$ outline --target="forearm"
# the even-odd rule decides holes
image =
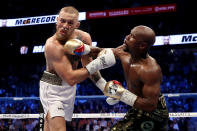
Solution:
[[[99,79],[101,79],[102,76],[101,75],[99,71],[96,72],[89,76],[89,77],[92,81],[92,82],[96,83]],[[82,56],[81,62],[82,62],[83,67],[84,67],[93,60],[92,57],[88,56]]]
[[[88,55],[91,57],[96,58],[100,52],[101,51],[105,48],[93,47],[91,47],[90,49],[90,53]]]
[[[126,89],[125,88],[124,92],[123,92],[121,97],[120,100],[128,105],[135,107],[137,109],[143,110],[149,112],[153,111],[157,106],[157,102],[158,98],[153,98],[151,97],[147,98],[143,98],[139,96],[138,96],[130,91]]]
[[[97,72],[96,72],[88,77],[93,81],[91,82],[96,83],[98,80],[102,78],[102,77],[99,71]]]
[[[68,84],[72,86],[85,80],[89,75],[89,73],[86,68],[80,68],[80,69],[69,71],[66,72],[68,73],[65,73],[61,76],[63,80],[65,80]]]
[[[88,77],[89,77],[100,90],[103,91],[106,83],[105,78],[104,80],[100,73],[99,71],[98,71],[93,74],[91,76],[85,67],[83,68],[81,68],[77,70],[73,70],[72,73],[71,72],[69,76],[68,74],[67,81],[70,85],[73,85],[79,83],[83,81]]]
[[[105,86],[106,82],[102,77],[99,71],[98,71],[90,75],[89,76],[89,77],[94,84],[102,91],[103,91]],[[90,63],[92,61],[92,57],[87,56],[83,56],[82,59],[82,64],[84,68],[88,63]]]
[[[136,109],[140,109],[145,111],[150,112],[152,111],[157,107],[158,97],[153,97],[153,94],[151,94],[148,96],[143,98],[139,96],[124,88],[118,81],[113,80],[108,82],[107,83],[105,87],[104,92],[105,95],[119,100],[126,104],[136,108]]]
[[[157,105],[157,102],[158,98],[155,98],[154,102],[152,99],[146,98],[137,97],[136,101],[135,102],[134,106],[136,109],[140,109],[148,112],[154,111],[152,110],[156,109]]]

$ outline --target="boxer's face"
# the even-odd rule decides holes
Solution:
[[[144,33],[145,32],[141,30],[143,29],[135,28],[131,30],[130,34],[126,36],[125,41],[125,43],[131,51],[132,50],[141,49],[139,48],[143,46],[140,46],[145,44],[141,44],[145,42],[144,40],[146,40],[148,36],[146,35],[148,34]]]
[[[124,42],[128,47],[130,49],[132,49],[135,45],[136,41],[136,37],[134,33],[133,35],[132,29],[130,33],[130,34],[126,36]]]
[[[59,13],[59,17],[57,19],[56,30],[56,34],[59,39],[63,39],[68,37],[69,36],[73,33],[74,29],[78,28],[80,24],[78,21],[78,16],[76,14],[72,14],[65,12],[64,13],[63,11]]]

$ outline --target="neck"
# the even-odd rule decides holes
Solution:
[[[57,32],[55,35],[56,40],[59,41],[63,46],[65,43],[69,38],[69,36],[65,37],[62,37],[58,36]]]
[[[134,53],[131,53],[132,58],[133,62],[138,62],[143,60],[147,58],[148,57],[148,53],[143,53],[143,54],[132,52]]]

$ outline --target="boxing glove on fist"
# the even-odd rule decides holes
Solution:
[[[69,40],[65,43],[64,48],[65,52],[69,53],[67,54],[82,56],[80,55],[85,55],[89,53],[90,51],[90,46],[85,44],[80,40],[78,39],[71,39]]]
[[[105,79],[101,77],[96,83],[96,85],[103,93],[106,83],[107,83]],[[106,101],[109,105],[113,105],[118,103],[120,101],[117,99],[113,99],[115,98],[108,97],[106,100]]]
[[[119,103],[120,100],[114,98],[108,97],[106,100],[106,102],[110,105],[114,105],[118,103]]]
[[[122,95],[122,94],[124,91],[125,90],[121,84],[121,83],[115,80],[113,80],[108,82],[107,82],[104,89],[104,95],[111,97],[111,98],[120,99],[120,98]]]
[[[106,48],[108,49],[103,49],[98,57],[92,61],[88,64],[86,66],[87,71],[88,69],[89,74],[92,74],[102,69],[103,69],[113,66],[116,62],[116,60],[113,52],[112,49]]]
[[[108,96],[112,98],[114,98],[107,101],[108,103],[108,104],[116,102],[115,100],[114,102],[114,99],[119,100],[123,102],[128,105],[133,106],[137,98],[137,96],[133,93],[123,87],[120,82],[116,81],[117,80],[114,80],[107,82],[105,86],[104,93],[104,95]]]

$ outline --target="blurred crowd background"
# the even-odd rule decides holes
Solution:
[[[156,5],[176,3],[177,7],[177,11],[154,14],[150,14],[131,16],[123,16],[111,18],[95,19],[85,21],[81,21],[81,29],[88,32],[92,36],[92,40],[98,42],[97,46],[106,48],[111,47],[116,47],[122,44],[125,36],[130,33],[130,29],[137,25],[146,25],[154,29],[157,36],[164,35],[182,34],[191,33],[197,33],[196,19],[193,16],[195,8],[193,1],[179,0],[153,0],[149,1],[143,0],[134,1],[126,0],[105,0],[96,1],[86,0],[82,1],[74,0],[63,1],[45,0],[41,3],[37,0],[33,1],[17,0],[18,1],[7,0],[2,6],[0,15],[0,19],[6,19],[27,17],[56,14],[63,7],[67,5],[75,6],[80,12],[87,11],[97,11],[110,9],[127,8]],[[44,45],[46,39],[54,33],[55,29],[55,24],[47,24],[45,25],[39,25],[8,28],[4,27],[0,29],[1,41],[0,56],[1,60],[0,69],[0,97],[39,97],[39,81],[45,68],[45,59],[43,53],[34,53],[30,52],[20,55],[20,46],[28,46],[30,51],[36,45]],[[196,79],[197,69],[197,49],[195,44],[179,45],[168,45],[156,47],[152,47],[149,53],[155,58],[162,68],[163,78],[161,89],[162,93],[197,93],[197,83]],[[104,99],[94,100],[76,100],[74,113],[107,113],[111,112],[120,113],[125,113],[130,107],[120,102],[119,104],[113,106],[109,106]],[[38,114],[40,111],[40,102],[37,100],[11,101],[0,100],[0,114]],[[118,119],[113,118],[111,119],[75,119],[67,123],[68,130],[79,131],[108,131],[111,126],[116,123]],[[39,119],[0,119],[0,130],[20,131],[22,130],[35,131],[39,130]],[[169,112],[197,112],[197,102],[195,97],[191,96],[186,97],[178,97],[174,98],[166,97],[165,96]],[[170,118],[168,126],[168,131],[197,131],[197,118]],[[117,61],[116,65],[110,68],[101,71],[102,76],[107,80],[117,80],[121,82],[126,89],[126,85],[120,61]],[[77,96],[103,95],[101,91],[88,79],[77,85]]]
[[[161,66],[163,71],[163,79],[162,83],[161,88],[162,93],[191,93],[196,92],[197,81],[196,80],[197,67],[196,58],[197,58],[195,54],[191,52],[185,52],[178,49],[174,49],[173,51],[161,50],[164,53],[158,53],[153,51],[149,53],[156,58]],[[0,97],[39,97],[39,81],[42,74],[45,69],[45,64],[28,64],[24,63],[17,66],[12,65],[2,68],[3,70],[1,74],[0,85]],[[75,108],[74,113],[107,113],[111,112],[118,113],[125,113],[130,107],[120,102],[119,104],[112,106],[108,105],[104,99],[92,100],[75,100]],[[0,101],[0,114],[15,114],[19,113],[24,114],[38,114],[40,111],[40,102],[37,100],[26,100],[22,101]],[[69,123],[67,127],[76,131],[99,131],[108,130],[112,125],[116,123],[118,119],[111,118],[113,119],[73,119],[73,121]],[[165,97],[169,111],[170,112],[197,112],[197,106],[196,98],[188,96],[186,97],[174,97],[176,98]],[[8,129],[12,130],[21,129],[34,130],[39,129],[39,119],[24,119],[20,120],[12,119],[6,120],[2,119],[0,122],[0,129]],[[169,125],[169,129],[180,131],[192,130],[196,130],[197,123],[196,118],[170,118]],[[108,69],[101,70],[101,73],[106,80],[117,80],[121,82],[124,86],[126,88],[124,77],[120,61],[118,61],[116,65]],[[88,79],[77,85],[77,96],[103,95],[101,91],[92,83],[90,79]]]

